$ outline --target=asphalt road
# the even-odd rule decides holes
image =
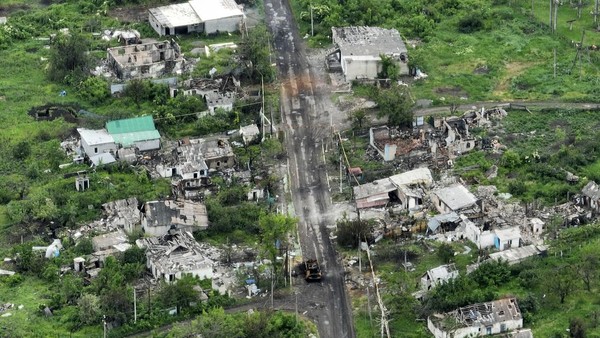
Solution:
[[[321,264],[324,275],[322,282],[307,284],[303,281],[295,286],[300,295],[298,307],[301,312],[306,312],[306,316],[316,322],[321,338],[355,337],[350,306],[344,283],[344,270],[336,256],[336,252],[330,240],[327,226],[336,223],[331,215],[331,201],[328,189],[322,145],[325,139],[332,136],[328,123],[323,123],[323,112],[328,108],[328,94],[321,91],[317,78],[311,71],[302,39],[298,35],[297,27],[287,0],[265,0],[265,14],[267,24],[274,38],[273,42],[282,90],[281,101],[282,125],[286,135],[285,142],[289,160],[289,172],[292,200],[296,215],[299,219],[298,231],[303,258],[316,258]]]

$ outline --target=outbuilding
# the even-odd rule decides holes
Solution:
[[[191,0],[185,3],[176,4],[158,7],[149,9],[149,22],[153,29],[161,36],[194,33],[202,33],[211,34],[221,32],[234,32],[240,30],[244,18],[244,14],[234,0]]]

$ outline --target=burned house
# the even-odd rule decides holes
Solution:
[[[114,140],[114,142],[123,148],[135,148],[141,151],[146,151],[160,148],[160,135],[155,126],[152,116],[143,116],[133,118],[111,121],[106,123],[106,130]]]
[[[141,217],[141,213],[138,207],[138,201],[136,197],[126,199],[118,200],[106,203],[102,205],[103,212],[106,218],[111,224],[112,226],[123,230],[128,233],[130,233],[140,228]]]
[[[234,0],[191,0],[185,3],[175,4],[149,9],[149,22],[153,29],[161,36],[194,33],[201,33],[210,34],[222,32],[234,32],[239,30],[244,19],[244,15]]]
[[[435,338],[458,338],[486,336],[504,333],[505,334],[514,333],[523,328],[523,320],[516,298],[507,298],[490,302],[475,304],[463,307],[449,313],[441,314],[435,314],[428,317],[427,322],[428,328]]]
[[[202,93],[201,94],[207,106],[208,110],[210,114],[214,114],[217,109],[229,112],[233,110],[233,105],[236,101],[236,97],[234,92],[222,92],[215,90]]]
[[[336,50],[328,56],[328,64],[330,64],[330,69],[336,68],[340,69],[348,81],[359,79],[375,79],[382,70],[382,55],[389,57],[398,65],[400,75],[409,75],[407,50],[403,40],[398,31],[394,29],[386,29],[377,27],[355,26],[351,27],[332,27],[332,36],[333,44],[336,46]]]
[[[419,168],[399,174],[394,175],[389,178],[392,183],[398,188],[396,193],[400,203],[403,208],[409,210],[419,209],[423,204],[426,193],[424,188],[429,187],[433,182],[433,178],[431,172],[428,168]]]
[[[428,144],[429,142],[426,138],[426,129],[419,129],[415,132],[409,131],[400,132],[385,126],[370,128],[369,135],[370,139],[369,140],[370,144],[378,153],[382,157],[384,161],[393,161],[399,156],[405,156],[410,154],[411,157],[423,155],[429,152]]]
[[[385,178],[368,183],[353,187],[353,193],[357,208],[360,209],[374,207],[379,207],[386,206],[390,201],[390,195],[394,193],[397,189],[397,188],[389,178]]]
[[[578,205],[583,206],[592,210],[597,213],[600,212],[600,186],[593,181],[588,182],[582,190],[582,193],[575,198],[575,203]]]
[[[422,291],[428,291],[436,286],[444,283],[459,276],[459,273],[454,264],[442,265],[427,271],[422,276],[420,280],[420,287]]]
[[[186,63],[181,52],[179,45],[173,41],[162,41],[150,43],[129,45],[111,48],[107,48],[107,59],[108,65],[112,72],[121,80],[147,78],[154,78],[172,74],[178,74],[184,70]]]
[[[141,221],[142,228],[147,235],[160,236],[167,234],[169,230],[174,229],[192,232],[198,230],[205,230],[208,226],[208,218],[206,208],[204,204],[187,200],[178,201],[168,200],[163,201],[154,201],[146,202],[143,208],[143,213]]]
[[[205,161],[209,169],[221,169],[230,168],[235,165],[235,155],[229,142],[227,139],[217,139],[211,140],[200,139],[196,140],[191,140],[192,143],[197,140]]]
[[[127,236],[122,230],[118,230],[113,232],[96,236],[92,238],[92,245],[95,252],[111,249],[115,249],[118,251],[124,251],[130,247]]]
[[[207,256],[205,251],[202,247],[194,238],[190,232],[184,231],[177,231],[160,237],[143,238],[136,241],[136,245],[141,248],[146,250],[147,263],[147,267],[151,272],[155,279],[167,282],[172,282],[183,277],[185,275],[189,275],[203,279],[213,277],[213,268],[216,264]]]
[[[443,118],[441,128],[442,132],[445,136],[444,141],[449,154],[459,155],[475,149],[476,145],[476,140],[469,132],[469,125],[465,119],[458,117]]]
[[[478,200],[471,192],[469,192],[465,186],[461,184],[454,184],[454,185],[437,190],[432,193],[431,196],[432,201],[437,209],[440,213],[457,212],[475,206]]]

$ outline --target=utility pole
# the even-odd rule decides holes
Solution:
[[[106,338],[107,336],[107,332],[106,317],[107,316],[103,315],[103,337]]]
[[[553,51],[554,56],[554,60],[553,69],[554,71],[553,75],[555,79],[556,77],[557,63],[556,48],[554,48]]]
[[[339,158],[340,166],[340,193],[342,193],[342,188],[343,190],[342,184],[343,186],[342,171],[342,158],[341,153]]]
[[[599,30],[600,32],[600,24],[598,20],[599,10],[600,4],[600,0],[596,0],[595,3],[595,7],[593,15],[594,17],[594,23],[597,24],[597,30]]]
[[[297,290],[294,292],[295,296],[295,309],[296,325],[298,322],[298,305],[297,301],[298,297],[298,292]]]
[[[261,84],[262,104],[261,113],[262,117],[261,121],[262,129],[262,138],[261,142],[263,142],[265,138],[265,129],[264,125],[265,121],[264,115],[265,111],[265,102],[264,83],[264,78],[262,72],[261,74]]]
[[[134,324],[137,323],[137,307],[136,290],[134,286],[133,290],[134,308]]]
[[[554,15],[553,32],[556,33],[557,27],[557,13],[559,4],[559,0],[555,0],[554,3]]]
[[[314,26],[313,11],[313,7],[311,2],[310,7],[311,23],[311,36],[314,36]]]
[[[553,24],[553,6],[554,0],[550,0],[549,15],[549,27],[550,27],[552,32],[553,32],[553,28],[552,30]]]

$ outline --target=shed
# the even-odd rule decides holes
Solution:
[[[187,34],[194,32],[210,34],[221,32],[231,32],[238,31],[245,16],[234,0],[191,0],[186,3],[177,4],[149,9],[149,22],[152,27],[160,36],[167,35]]]
[[[245,144],[247,145],[251,142],[255,140],[259,137],[260,133],[258,126],[255,124],[251,124],[246,126],[240,127],[240,128],[239,132]]]
[[[520,243],[521,235],[519,227],[509,227],[511,228],[499,229],[494,230],[495,234],[495,238],[494,243],[495,247],[499,250],[504,250],[508,249],[512,247],[519,247]]]
[[[141,151],[151,150],[160,148],[160,133],[156,130],[152,116],[142,116],[133,118],[107,122],[106,127],[109,134],[114,138],[115,142],[123,147],[136,147]]]

